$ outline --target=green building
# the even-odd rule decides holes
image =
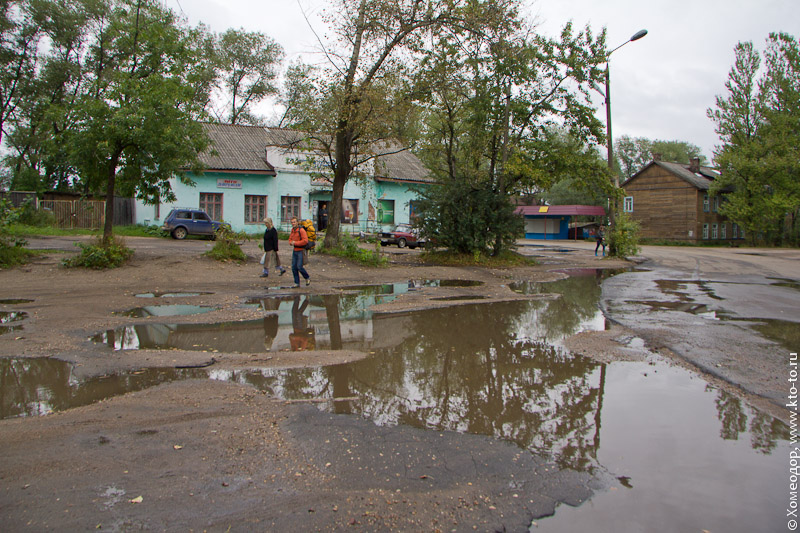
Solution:
[[[204,124],[212,143],[210,149],[200,156],[206,169],[201,175],[189,174],[195,186],[185,185],[175,178],[170,182],[177,201],[170,204],[148,205],[137,199],[135,223],[160,225],[173,207],[201,207],[214,219],[227,221],[237,231],[257,232],[261,230],[264,217],[269,215],[280,229],[289,229],[291,217],[314,220],[317,229],[324,229],[323,218],[330,210],[332,195],[332,175],[321,151],[310,153],[299,148],[303,138],[299,132],[284,129],[222,124]],[[383,146],[354,170],[356,174],[345,186],[342,209],[341,228],[343,232],[377,232],[411,220],[418,188],[430,185],[433,181],[419,159],[407,150]]]

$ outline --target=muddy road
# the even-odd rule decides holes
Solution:
[[[671,301],[695,309],[692,320],[706,312],[733,313],[733,300],[753,301],[691,282],[699,264],[682,255],[680,264],[646,264],[651,272],[622,272],[636,265],[595,258],[587,243],[521,247],[540,265],[508,269],[451,268],[423,264],[418,251],[390,249],[391,267],[368,270],[334,258],[311,256],[311,287],[290,290],[290,275],[260,279],[256,243],[246,243],[247,265],[221,264],[203,257],[211,242],[128,238],[136,253],[130,265],[107,273],[64,269],[59,261],[74,250],[74,239],[32,239],[31,247],[52,251],[28,266],[0,272],[4,332],[0,336],[2,391],[0,503],[4,527],[21,531],[93,529],[119,531],[138,529],[231,531],[276,530],[422,531],[575,530],[590,497],[607,521],[593,524],[596,531],[619,531],[619,508],[603,499],[622,494],[654,514],[682,515],[677,528],[741,531],[772,528],[780,515],[767,507],[776,487],[750,498],[737,514],[713,510],[717,501],[695,503],[687,490],[675,514],[661,489],[700,475],[718,498],[744,499],[773,478],[786,441],[782,415],[750,407],[759,401],[770,403],[780,388],[766,379],[781,361],[760,361],[762,378],[749,380],[750,372],[724,374],[711,358],[706,382],[700,350],[684,349],[665,331],[699,327],[672,316]],[[671,454],[708,450],[671,474],[630,459],[642,453],[642,446],[668,460]],[[624,437],[651,418],[644,405],[672,413],[634,440]],[[790,259],[779,258],[769,277],[783,277],[784,288],[792,292]],[[736,478],[714,462],[729,446],[736,446]],[[663,327],[650,326],[638,318],[660,314]],[[739,364],[754,364],[743,348]],[[765,275],[755,263],[748,275]]]

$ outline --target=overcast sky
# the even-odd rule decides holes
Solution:
[[[539,32],[554,37],[570,19],[578,28],[589,24],[594,32],[607,28],[609,49],[622,44],[640,29],[647,29],[649,35],[614,52],[611,61],[612,129],[615,139],[621,135],[640,136],[652,139],[685,141],[697,145],[710,160],[719,141],[712,122],[706,117],[706,109],[715,106],[715,96],[725,94],[724,84],[734,60],[733,48],[739,41],[751,41],[761,51],[769,32],[782,31],[800,38],[800,0],[527,0],[529,18],[538,23]],[[284,47],[289,61],[302,56],[308,61],[314,61],[306,55],[318,49],[316,39],[303,14],[304,9],[319,36],[328,33],[317,16],[326,2],[322,0],[165,0],[167,6],[186,16],[192,25],[202,22],[218,33],[235,27],[265,33]],[[605,123],[605,111],[601,104],[597,114]]]

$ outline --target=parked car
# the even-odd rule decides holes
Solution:
[[[408,224],[398,224],[393,231],[380,233],[381,246],[385,246],[395,244],[400,248],[408,247],[413,249],[419,246],[425,246],[425,240],[419,237],[419,231]]]
[[[213,239],[217,230],[223,226],[230,228],[230,225],[226,223],[212,220],[210,216],[202,209],[196,208],[176,208],[171,210],[165,219],[161,229],[168,232],[175,239],[183,239],[190,235],[196,235],[207,236]]]

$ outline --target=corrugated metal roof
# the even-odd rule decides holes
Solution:
[[[207,123],[202,125],[211,141],[211,149],[200,155],[200,160],[210,170],[268,173],[274,173],[274,168],[267,163],[265,150],[267,139],[264,128],[260,127]]]
[[[212,147],[216,154],[207,153],[201,154],[201,160],[209,170],[239,171],[243,172],[274,173],[276,169],[265,159],[267,146],[290,148],[304,140],[305,134],[299,131],[277,128],[220,124],[203,124],[212,142]],[[420,160],[414,154],[398,145],[388,145],[380,148],[386,153],[379,156],[372,162],[367,163],[363,166],[374,171],[365,172],[379,180],[404,181],[430,183],[434,181]]]
[[[631,182],[652,165],[656,165],[668,171],[692,185],[700,190],[708,190],[712,182],[720,176],[718,171],[710,167],[700,167],[697,173],[690,171],[690,165],[663,161],[652,161],[623,184],[623,186]]]
[[[605,216],[605,209],[601,206],[575,205],[559,205],[557,206],[519,206],[514,212],[527,216],[529,215],[548,216],[552,215],[556,216],[571,215],[596,216]]]

